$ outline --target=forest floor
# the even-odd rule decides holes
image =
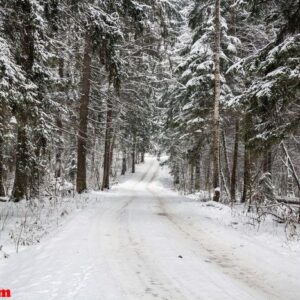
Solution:
[[[249,217],[244,217],[240,211],[233,213],[227,206],[210,202],[201,202],[180,195],[170,188],[170,178],[166,167],[161,167],[154,158],[148,157],[146,163],[138,166],[136,174],[126,177],[108,192],[94,192],[84,195],[96,199],[84,209],[69,216],[65,224],[44,238],[39,245],[30,246],[20,252],[0,261],[0,288],[11,289],[12,299],[25,300],[77,299],[88,300],[130,299],[134,300],[147,299],[187,299],[250,300],[269,299],[300,299],[300,241],[288,241],[282,225],[256,226]]]

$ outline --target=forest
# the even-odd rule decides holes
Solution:
[[[84,193],[89,190],[108,190],[119,175],[135,171],[136,164],[143,163],[145,153],[166,153],[175,188],[185,193],[205,192],[207,198],[231,205],[245,203],[250,210],[254,208],[262,214],[273,213],[280,222],[300,222],[299,198],[300,192],[300,131],[300,1],[296,0],[227,0],[188,0],[124,0],[120,1],[106,0],[0,0],[0,195],[2,200],[15,202],[46,197],[61,196],[65,193]]]
[[[0,0],[0,298],[43,300],[158,300],[255,300],[300,300],[300,0]]]

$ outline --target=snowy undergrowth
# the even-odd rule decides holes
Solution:
[[[10,253],[21,251],[28,246],[40,243],[41,239],[48,234],[64,224],[69,218],[73,214],[98,201],[98,199],[87,194],[77,195],[74,197],[47,197],[40,199],[33,199],[29,201],[24,200],[18,203],[10,202],[0,202],[0,259],[8,257]]]
[[[180,213],[186,216],[186,221],[199,218],[199,228],[205,228],[209,231],[213,227],[219,231],[224,230],[224,239],[228,234],[228,228],[232,232],[232,236],[237,235],[241,235],[248,240],[256,240],[258,244],[267,244],[272,248],[278,247],[289,248],[290,250],[300,252],[300,231],[299,224],[296,228],[294,224],[282,224],[277,222],[271,215],[267,215],[259,219],[257,213],[253,212],[248,212],[248,206],[240,204],[235,204],[232,208],[225,204],[212,201],[207,201],[208,197],[208,193],[204,191],[183,196],[179,191],[175,191],[169,174],[169,170],[167,166],[163,166],[160,175],[159,181],[163,187],[172,188],[174,193],[181,196],[177,199],[186,199],[183,201],[179,200],[169,206],[174,214]],[[193,216],[188,215],[192,210]]]
[[[45,197],[41,197],[41,199],[33,199],[29,201],[24,200],[17,203],[8,201],[4,202],[0,201],[0,260],[8,257],[12,254],[24,250],[29,246],[39,244],[41,240],[56,234],[59,229],[84,209],[94,208],[98,205],[105,199],[110,197],[110,191],[101,192],[97,191],[90,191],[81,195],[65,192],[71,196],[63,196],[57,197],[53,196]],[[120,183],[125,181],[132,177],[132,173],[113,179],[112,190]],[[143,169],[137,169],[135,176],[140,176]],[[73,186],[67,186],[69,191],[73,190]]]

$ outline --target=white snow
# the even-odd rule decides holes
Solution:
[[[284,236],[278,236],[262,230],[251,229],[251,225],[243,224],[243,219],[235,218],[229,207],[211,202],[204,203],[180,195],[170,189],[170,179],[167,167],[161,168],[155,158],[147,157],[147,163],[138,166],[135,176],[128,176],[109,192],[93,192],[84,196],[93,200],[87,208],[72,215],[64,226],[59,228],[41,241],[40,245],[30,247],[18,254],[13,255],[8,259],[0,261],[0,288],[11,288],[13,299],[47,300],[56,299],[72,300],[145,299],[217,299],[221,300],[300,299],[300,250],[299,243],[286,243]],[[236,224],[238,219],[242,224]]]

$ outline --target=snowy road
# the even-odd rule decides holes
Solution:
[[[272,245],[265,244],[254,241],[229,228],[222,228],[208,218],[201,215],[201,211],[198,203],[194,203],[163,186],[165,178],[156,160],[148,157],[148,163],[138,167],[138,172],[115,187],[102,199],[101,193],[94,193],[90,196],[100,198],[99,205],[81,212],[72,217],[65,226],[38,246],[32,247],[1,263],[0,278],[0,288],[10,288],[13,295],[12,299],[24,300],[77,299],[87,300],[130,299],[136,300],[145,299],[167,299],[171,300],[182,299],[218,299],[222,300],[265,299],[300,299],[300,257],[286,249],[273,249]]]

